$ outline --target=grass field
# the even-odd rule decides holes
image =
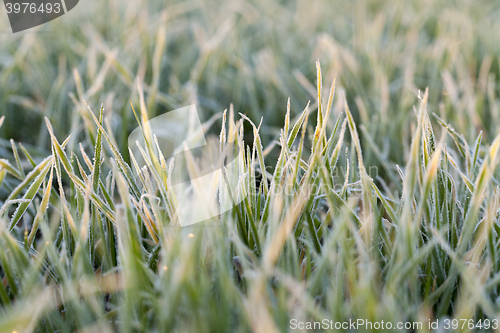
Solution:
[[[391,323],[393,331],[438,331],[428,325],[439,320],[440,331],[500,331],[500,108],[500,43],[500,4],[495,1],[446,0],[442,1],[241,1],[192,0],[187,2],[82,0],[78,7],[61,18],[31,32],[0,34],[0,332],[271,332],[294,331],[296,323],[365,320],[356,331],[376,331],[365,323]],[[226,174],[227,179],[236,179],[237,189],[220,182],[220,197],[243,200],[233,210],[203,223],[181,228],[175,212],[170,162],[155,148],[143,152],[150,174],[141,173],[126,139],[134,128],[163,113],[190,104],[198,105],[208,136],[223,151],[232,147],[242,151],[236,172]],[[188,155],[187,169],[194,178],[197,170]],[[0,31],[8,31],[7,22],[2,21]]]

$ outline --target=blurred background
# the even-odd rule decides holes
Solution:
[[[326,96],[332,81],[337,76],[335,103],[330,121],[332,127],[343,106],[342,92],[346,97],[360,129],[366,164],[377,165],[383,160],[403,165],[412,127],[416,122],[412,106],[418,104],[418,90],[430,89],[429,114],[436,113],[472,142],[481,130],[485,141],[489,143],[497,131],[500,116],[499,103],[500,1],[445,0],[441,1],[423,0],[390,1],[370,0],[221,1],[211,0],[176,1],[142,0],[81,0],[78,7],[57,20],[26,32],[11,34],[4,6],[0,10],[0,115],[6,115],[5,123],[0,132],[0,156],[11,155],[9,138],[23,142],[34,155],[46,155],[49,148],[49,138],[43,118],[48,116],[60,138],[73,134],[70,149],[83,140],[93,125],[80,100],[85,99],[95,112],[104,104],[107,120],[122,151],[126,154],[128,134],[137,126],[129,100],[138,108],[137,80],[142,83],[150,117],[196,102],[206,119],[233,104],[235,111],[243,113],[257,123],[264,118],[261,134],[266,145],[278,138],[290,96],[292,116],[296,117],[310,100],[314,110],[316,99],[316,59],[320,60],[323,71],[323,92]]]

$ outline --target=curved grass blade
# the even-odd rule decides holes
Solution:
[[[23,197],[23,199],[28,201],[21,203],[16,210],[10,222],[8,230],[12,231],[22,217],[31,202],[37,193],[48,172],[50,168],[50,165],[47,165],[40,173],[31,185],[26,193]]]
[[[47,210],[49,201],[52,184],[53,176],[53,165],[50,169],[50,174],[44,194],[40,206],[34,219],[32,228],[28,237],[27,244],[27,248],[31,248],[41,219],[43,219],[43,216]]]

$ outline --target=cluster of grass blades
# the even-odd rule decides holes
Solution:
[[[487,147],[480,136],[471,145],[444,120],[427,112],[428,91],[422,94],[414,115],[412,139],[405,167],[392,166],[386,160],[383,167],[401,178],[388,186],[384,180],[368,173],[356,124],[344,96],[344,113],[331,113],[335,92],[335,80],[326,101],[322,95],[321,68],[317,62],[317,109],[306,108],[294,121],[290,114],[290,102],[278,141],[264,150],[257,125],[244,115],[237,121],[232,107],[224,113],[219,145],[235,145],[244,152],[239,162],[239,188],[222,188],[233,197],[244,195],[242,203],[209,223],[181,228],[176,220],[169,180],[171,168],[159,151],[152,149],[142,154],[151,172],[141,174],[133,154],[131,166],[122,158],[113,135],[107,127],[102,107],[97,115],[88,108],[88,115],[93,121],[92,152],[66,150],[68,141],[55,137],[50,121],[46,121],[53,154],[38,162],[22,146],[12,142],[12,160],[0,159],[0,182],[10,193],[0,207],[0,332],[146,331],[232,332],[237,331],[276,332],[289,330],[291,319],[306,321],[364,319],[374,322],[427,322],[436,318],[499,319],[500,243],[498,174],[500,135]],[[253,143],[245,144],[242,127],[248,120],[253,128]],[[141,124],[148,120],[145,102],[140,105]],[[311,111],[316,113],[316,125],[310,126]],[[277,150],[277,160],[271,161],[270,151]],[[146,186],[154,180],[158,187]]]

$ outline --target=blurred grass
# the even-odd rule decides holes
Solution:
[[[319,57],[323,65],[325,79],[331,81],[337,74],[339,90],[345,90],[357,121],[365,126],[374,142],[391,161],[401,164],[405,160],[401,153],[409,139],[411,109],[418,89],[430,88],[430,103],[438,114],[471,140],[481,129],[485,138],[492,139],[497,128],[498,112],[499,47],[498,42],[500,5],[495,1],[351,1],[299,1],[287,2],[265,1],[195,1],[162,3],[153,1],[89,1],[61,19],[42,27],[40,33],[0,34],[0,109],[7,117],[1,136],[47,148],[49,143],[42,119],[47,116],[60,136],[81,133],[81,105],[75,105],[67,94],[72,93],[97,108],[102,102],[112,115],[111,124],[116,133],[119,146],[125,152],[127,132],[136,125],[127,100],[138,101],[134,83],[137,75],[144,81],[150,117],[195,101],[207,115],[223,110],[232,102],[237,110],[256,120],[263,116],[267,120],[262,132],[264,142],[277,137],[285,111],[284,102],[290,96],[293,116],[299,112],[304,102],[314,98],[315,62]],[[365,158],[372,164],[378,161],[370,150]],[[81,79],[81,89],[75,86],[75,69]],[[333,112],[340,112],[341,104],[337,103]]]
[[[6,116],[0,130],[0,267],[0,331],[228,331],[287,331],[290,319],[307,320],[364,318],[373,321],[423,321],[448,318],[500,319],[498,150],[499,6],[496,1],[299,1],[291,2],[197,1],[163,4],[159,1],[103,2],[88,0],[67,15],[34,33],[0,34],[0,113]],[[153,183],[163,184],[157,189],[139,187],[128,165],[127,135],[136,125],[129,99],[144,120],[181,106],[196,103],[205,113],[205,119],[228,108],[223,119],[220,145],[248,145],[246,157],[238,164],[243,177],[233,195],[251,194],[241,206],[213,220],[221,226],[180,228],[173,213],[168,167],[157,163],[161,158],[147,153]],[[139,103],[138,81],[144,89],[146,108]],[[330,85],[336,76],[335,93],[330,95]],[[258,124],[263,116],[262,127],[252,127],[246,119]],[[322,70],[313,65],[320,58]]]

